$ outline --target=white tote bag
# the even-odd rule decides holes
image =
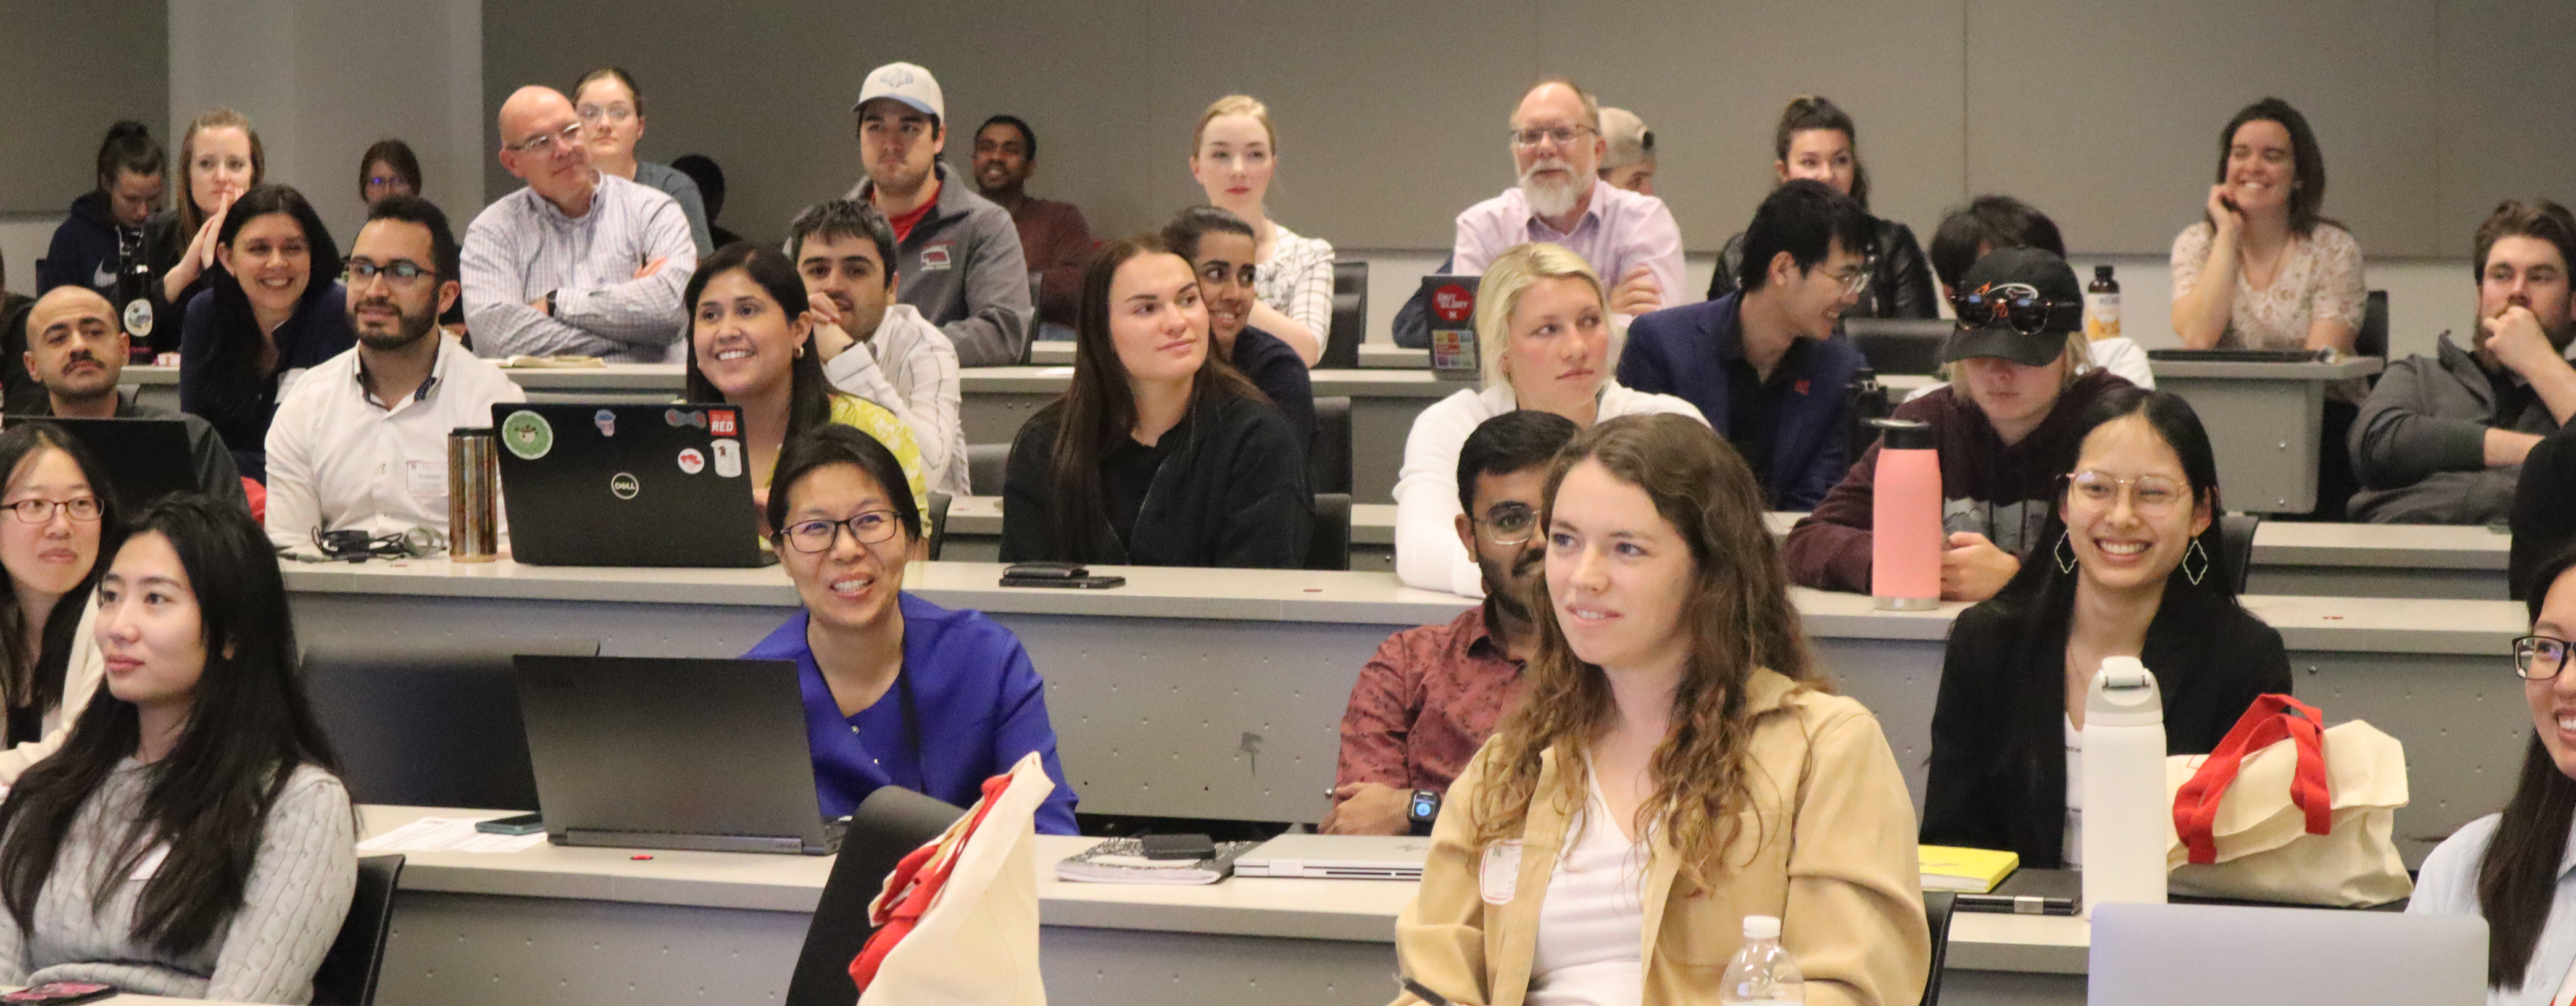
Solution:
[[[1034,813],[1054,787],[1036,753],[1030,753],[1006,775],[986,781],[983,799],[946,832],[905,859],[871,907],[871,919],[880,929],[852,965],[853,979],[862,990],[857,1006],[1044,1006],[1046,999],[1039,963],[1039,912],[1034,851]]]
[[[2175,803],[2168,848],[2169,890],[2172,894],[2341,907],[2366,907],[2409,897],[2413,886],[2393,840],[2393,811],[2410,801],[2402,742],[2359,719],[2318,731],[2323,716],[2314,708],[2284,696],[2266,695],[2210,755],[2169,757],[2166,786]],[[2194,863],[2191,846],[2198,839],[2208,852]]]

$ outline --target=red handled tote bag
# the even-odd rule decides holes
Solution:
[[[977,805],[941,836],[902,859],[871,906],[871,922],[880,927],[849,967],[860,993],[857,1006],[1044,1006],[1046,999],[1040,972],[1037,880],[1034,853],[1034,813],[1054,787],[1036,753],[1030,753],[1007,774],[987,780]]]
[[[2168,839],[2169,889],[2172,894],[2341,907],[2378,905],[2410,896],[2412,885],[2393,840],[2393,811],[2409,802],[2404,751],[2399,741],[2361,720],[2325,728],[2320,711],[2287,695],[2262,695],[2210,755],[2170,757],[2166,766],[2174,832]]]

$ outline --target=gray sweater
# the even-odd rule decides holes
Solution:
[[[974,193],[942,163],[933,162],[940,188],[934,206],[900,242],[897,249],[897,300],[912,307],[949,336],[961,367],[1015,366],[1024,359],[1034,326],[1031,282],[1016,226],[1008,211]],[[864,179],[847,193],[846,198],[868,203],[874,182]]]
[[[2484,432],[2498,421],[2495,389],[2475,357],[2445,334],[2438,339],[2434,356],[2414,355],[2390,364],[2363,404],[2348,436],[2354,471],[2363,488],[2350,501],[2351,520],[2376,523],[2483,524],[2504,521],[2510,509],[2521,468],[2488,468],[2484,458]],[[2512,428],[2519,432],[2547,435],[2559,427],[2545,404],[2532,402]]]
[[[131,935],[143,881],[131,878],[115,884],[104,905],[93,910],[90,897],[96,879],[111,863],[151,781],[148,767],[127,759],[82,807],[37,902],[33,935],[23,933],[8,913],[0,910],[0,986],[32,985],[57,980],[96,981],[135,993],[253,1003],[309,1003],[313,974],[334,941],[352,901],[356,877],[354,821],[348,796],[339,779],[316,767],[300,766],[271,807],[241,907],[203,948],[175,957]],[[148,852],[133,875],[148,876],[159,864],[159,856]]]

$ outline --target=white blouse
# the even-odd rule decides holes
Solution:
[[[1308,328],[1320,344],[1328,338],[1333,308],[1333,277],[1335,254],[1331,245],[1324,240],[1300,236],[1273,221],[1273,250],[1270,259],[1257,263],[1254,284],[1257,299]]]
[[[1596,778],[1588,778],[1589,794],[1585,809],[1568,823],[1570,842],[1559,859],[1542,902],[1526,1002],[1530,1006],[1632,1006],[1642,1000],[1643,915],[1642,902],[1649,856],[1645,843],[1626,840],[1614,822]]]

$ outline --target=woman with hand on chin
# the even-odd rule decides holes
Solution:
[[[805,608],[744,656],[748,659],[793,659],[799,667],[818,791],[826,818],[848,814],[878,786],[897,785],[965,808],[980,798],[980,784],[1035,751],[1056,787],[1036,813],[1039,833],[1074,834],[1076,796],[1063,774],[1044,700],[1044,685],[1016,637],[977,611],[947,609],[900,590],[908,558],[924,532],[899,462],[882,444],[855,429],[825,424],[790,441],[782,452],[765,513],[782,566],[795,584]]]
[[[1896,760],[1871,712],[1820,680],[1762,516],[1762,490],[1743,460],[1707,426],[1668,414],[1609,419],[1576,438],[1555,459],[1544,509],[1545,567],[1527,603],[1541,615],[1522,700],[1452,785],[1433,833],[1420,890],[1397,920],[1396,945],[1404,973],[1454,1002],[1516,1006],[1718,1003],[1719,973],[1740,948],[1746,915],[1780,919],[1780,941],[1803,971],[1806,1004],[1911,1004],[1920,997],[1930,959],[1909,796]]]
[[[1295,234],[1267,217],[1265,200],[1277,163],[1277,137],[1266,105],[1248,96],[1233,95],[1218,100],[1204,111],[1194,135],[1189,168],[1212,204],[1251,224],[1256,234],[1256,298],[1247,323],[1272,334],[1296,350],[1302,361],[1310,367],[1319,359],[1331,325],[1334,251],[1328,242]]]
[[[1668,412],[1707,422],[1694,406],[1675,396],[1637,392],[1617,384],[1611,376],[1609,314],[1599,278],[1587,262],[1564,247],[1548,243],[1529,243],[1508,248],[1489,265],[1480,281],[1473,322],[1480,346],[1484,389],[1459,391],[1424,410],[1410,430],[1395,496],[1397,504],[1396,569],[1404,584],[1476,598],[1482,595],[1482,573],[1453,530],[1461,511],[1455,469],[1464,440],[1488,418],[1518,409],[1537,409],[1566,417],[1582,427],[1619,416]]]
[[[884,444],[901,463],[903,488],[911,494],[917,512],[929,509],[920,453],[911,429],[884,407],[832,388],[811,335],[816,321],[803,280],[783,251],[746,242],[728,246],[702,262],[685,287],[683,302],[691,310],[690,347],[686,366],[687,400],[692,403],[730,403],[743,407],[743,436],[756,506],[766,509],[774,469],[784,443],[809,429],[828,424],[852,425]]]
[[[150,269],[158,282],[150,343],[157,352],[176,350],[190,303],[211,284],[224,267],[218,256],[219,236],[232,202],[264,182],[264,146],[246,116],[225,107],[201,113],[182,136],[179,166],[186,186],[175,210],[157,213],[147,225],[145,241]],[[136,340],[146,339],[148,333],[129,331]]]
[[[222,213],[215,252],[223,268],[189,305],[180,346],[181,411],[205,418],[225,440],[242,475],[265,483],[265,441],[277,404],[303,372],[354,346],[356,336],[348,316],[346,289],[337,279],[343,266],[335,243],[313,206],[292,187],[263,185],[244,193]]]
[[[1306,486],[1304,450],[1285,417],[1211,348],[1207,313],[1190,262],[1150,235],[1112,242],[1088,265],[1077,310],[1075,370],[1067,392],[1023,424],[1009,454],[1000,558],[1006,562],[1043,561],[1230,568],[1304,568],[1313,522],[1313,500]]]
[[[2187,403],[2176,395],[2121,385],[2105,393],[2082,414],[2079,452],[2042,534],[2043,545],[1995,597],[1960,614],[1951,632],[1936,701],[1921,840],[1925,843],[2015,851],[2027,866],[2075,866],[2080,852],[2081,730],[2090,680],[2108,656],[2137,656],[2158,679],[2169,754],[2208,754],[2262,693],[2291,693],[2292,681],[2281,635],[2237,604],[2230,571],[2218,566],[2220,499],[2209,438]]]
[[[0,985],[34,985],[60,980],[100,982],[130,993],[257,1003],[309,1003],[314,973],[342,925],[356,883],[355,814],[296,671],[295,630],[277,560],[263,530],[239,506],[196,494],[154,502],[139,516],[99,584],[95,634],[105,667],[105,691],[87,705],[62,749],[18,777],[0,811]]]

